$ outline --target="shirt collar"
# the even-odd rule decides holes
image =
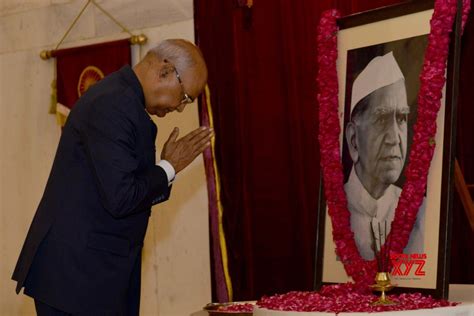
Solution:
[[[385,220],[388,214],[389,207],[398,197],[396,193],[395,186],[391,185],[387,188],[382,196],[378,199],[374,199],[368,192],[362,184],[354,169],[356,168],[352,168],[347,184],[347,190],[346,194],[350,204],[356,205],[355,211],[360,212],[371,217],[375,217],[380,220]]]

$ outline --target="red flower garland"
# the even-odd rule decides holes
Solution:
[[[429,296],[425,296],[420,293],[415,293],[394,295],[390,295],[390,299],[397,303],[396,305],[379,305],[373,306],[372,303],[377,300],[378,296],[370,294],[359,293],[353,283],[324,286],[319,292],[291,292],[284,294],[267,297],[267,296],[262,297],[257,303],[257,307],[273,310],[311,312],[330,312],[334,313],[353,312],[367,312],[400,311],[422,309],[430,309],[440,307],[456,306],[458,303],[451,303],[445,300],[436,300]]]
[[[339,145],[340,126],[338,114],[338,83],[336,66],[337,54],[337,19],[341,15],[335,9],[323,12],[318,29],[318,60],[319,68],[317,80],[319,91],[318,97],[319,107],[319,140],[326,201],[333,228],[333,239],[336,246],[336,253],[340,258],[348,275],[358,284],[367,285],[372,283],[377,269],[376,260],[366,261],[360,256],[350,224],[350,213],[347,207],[347,201],[343,185],[343,176]],[[420,77],[420,91],[418,97],[417,121],[414,127],[414,136],[409,158],[409,163],[405,172],[406,180],[395,213],[391,228],[391,252],[402,253],[407,243],[425,192],[428,173],[435,147],[434,140],[436,133],[436,119],[441,103],[442,91],[445,81],[445,70],[451,32],[457,5],[457,0],[436,0],[433,15],[430,23],[431,27],[422,71]],[[470,8],[470,0],[463,0],[463,27]]]

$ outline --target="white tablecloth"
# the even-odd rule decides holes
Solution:
[[[445,307],[430,309],[425,309],[406,311],[383,312],[377,313],[341,313],[337,316],[397,316],[474,316],[474,303],[464,303],[454,307]]]
[[[339,313],[337,316],[474,316],[474,303],[463,303],[463,304],[451,307],[445,307],[430,309],[424,309],[404,311],[381,312],[371,313]],[[254,316],[336,316],[335,313],[303,312],[298,312],[272,311],[264,309],[260,309],[257,307],[254,311]]]
[[[365,313],[341,313],[337,316],[474,316],[474,285],[451,284],[449,290],[449,301],[462,303],[463,304],[453,307],[442,308],[405,311],[397,312]],[[191,314],[191,316],[208,316],[207,312],[202,310]],[[299,316],[303,316],[310,313],[295,313]],[[329,313],[321,313],[321,315],[332,315]]]

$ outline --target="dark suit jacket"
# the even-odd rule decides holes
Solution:
[[[63,131],[46,188],[30,228],[12,278],[17,281],[17,293],[25,285],[25,293],[65,312],[78,312],[90,310],[120,310],[127,294],[134,266],[141,261],[140,255],[152,205],[168,199],[170,191],[166,174],[162,168],[155,165],[155,147],[156,127],[144,109],[144,96],[139,81],[130,67],[126,66],[120,70],[108,76],[92,87],[81,97],[71,112]]]

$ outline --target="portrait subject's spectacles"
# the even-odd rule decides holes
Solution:
[[[182,94],[183,94],[183,98],[180,103],[180,105],[185,104],[189,104],[193,102],[195,100],[187,94],[184,90],[184,86],[182,82],[181,78],[176,68],[177,67],[173,67],[178,81],[181,86]]]

